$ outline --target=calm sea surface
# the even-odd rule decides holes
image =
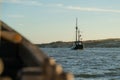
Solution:
[[[54,57],[56,59],[57,63],[63,64],[62,65],[64,70],[68,72],[68,71],[72,72],[75,76],[75,80],[120,80],[120,48],[86,48],[83,50],[70,50],[70,48],[42,48],[43,51],[51,57]]]

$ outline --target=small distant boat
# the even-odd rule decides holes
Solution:
[[[78,30],[77,19],[76,17],[76,39],[74,43],[74,45],[72,49],[75,50],[82,50],[84,48],[83,45],[82,39],[80,34],[80,30]]]

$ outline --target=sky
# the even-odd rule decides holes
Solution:
[[[64,42],[70,41],[74,41],[75,39],[75,34],[76,18],[78,18],[78,27],[80,30],[82,37],[82,39],[83,41],[88,40],[94,40],[112,38],[120,38],[120,0],[1,0],[3,1],[0,0],[0,20],[4,21],[7,24],[20,33],[32,42],[35,43],[46,43],[58,41],[66,41]]]

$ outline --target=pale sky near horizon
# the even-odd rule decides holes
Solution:
[[[35,43],[47,43],[55,41],[74,41],[75,39],[75,24],[76,16],[78,19],[78,26],[81,32],[83,40],[93,40],[97,39],[116,38],[120,38],[120,0],[3,0],[1,1],[0,2],[0,19],[16,30],[32,42]]]

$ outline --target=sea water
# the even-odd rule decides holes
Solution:
[[[62,64],[64,71],[68,72],[72,72],[74,74],[75,78],[75,80],[120,80],[120,48],[86,48],[83,50],[72,50],[69,48],[41,48],[48,56],[53,57],[56,59],[57,63]]]

